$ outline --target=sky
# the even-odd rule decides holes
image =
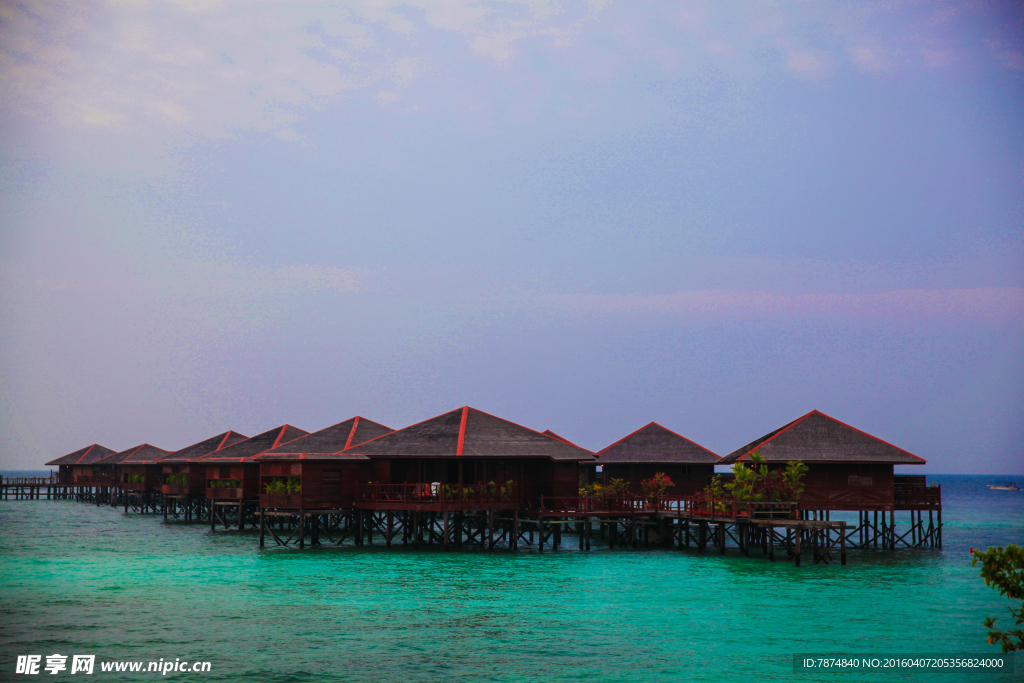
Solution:
[[[0,2],[0,469],[28,469],[94,442],[119,450],[146,442],[172,451],[231,428],[251,436],[286,422],[311,432],[358,414],[397,429],[466,404],[598,450],[653,420],[723,455],[815,408],[928,460],[916,473],[1024,474],[1024,8],[1011,2],[750,2],[613,0],[351,0],[344,2],[7,2]]]

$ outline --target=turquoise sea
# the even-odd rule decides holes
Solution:
[[[1024,657],[1018,656],[1015,675],[980,672],[793,672],[793,655],[999,655],[999,648],[987,644],[982,619],[996,615],[1006,625],[1008,601],[982,584],[967,548],[1024,543],[1024,492],[991,492],[983,483],[1015,477],[929,476],[944,487],[944,550],[851,551],[847,567],[769,562],[754,551],[748,559],[732,549],[724,556],[687,550],[574,550],[571,538],[559,552],[522,549],[517,554],[347,547],[310,550],[259,549],[255,532],[210,532],[207,528],[68,501],[0,501],[0,680],[34,680],[14,673],[17,654],[92,654],[100,660],[210,660],[208,674],[168,673],[167,679],[215,681],[630,681],[831,681],[836,680],[1007,681],[1024,679]],[[101,673],[98,666],[90,680],[153,680],[159,673]],[[64,671],[45,680],[80,677]]]

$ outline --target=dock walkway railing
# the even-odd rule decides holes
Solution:
[[[0,484],[16,486],[26,486],[30,485],[39,486],[45,486],[69,484],[71,482],[62,481],[57,473],[52,473],[47,477],[6,477],[0,474]]]

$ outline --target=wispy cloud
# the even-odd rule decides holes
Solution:
[[[697,318],[724,318],[733,319],[799,317],[874,319],[890,321],[927,318],[950,320],[957,319],[981,319],[995,321],[1020,320],[1024,315],[1024,287],[994,287],[989,288],[939,289],[913,289],[868,293],[832,294],[782,294],[750,290],[700,290],[658,295],[587,295],[563,298],[560,303],[568,306],[613,313],[693,316]]]
[[[340,6],[309,2],[116,2],[100,0],[72,3],[42,0],[31,3],[3,3],[0,13],[0,107],[32,117],[94,127],[162,126],[207,136],[229,136],[235,131],[261,131],[289,139],[302,139],[292,128],[310,114],[345,98],[362,97],[373,107],[407,100],[403,92],[427,76],[479,78],[479,71],[465,66],[475,60],[500,71],[561,59],[572,74],[597,57],[619,60],[609,73],[625,73],[634,47],[656,66],[700,68],[709,61],[731,73],[749,75],[768,69],[816,82],[831,77],[843,63],[868,72],[892,72],[908,66],[899,56],[920,54],[928,66],[952,65],[953,50],[967,49],[950,36],[950,12],[914,14],[871,3],[850,7],[821,2],[768,8],[760,3],[722,4],[703,0],[689,4],[683,13],[675,3],[616,3],[593,0],[353,0]],[[1021,70],[1021,45],[998,35],[988,58],[1010,70]],[[563,74],[548,84],[558,89]]]

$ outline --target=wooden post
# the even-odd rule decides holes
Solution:
[[[801,543],[802,529],[798,528],[795,531],[795,566],[799,567],[801,564]]]
[[[896,550],[896,510],[889,510],[889,550]]]
[[[544,526],[543,517],[538,517],[538,528],[539,544],[539,548],[540,552],[543,552],[544,544],[545,540],[544,533]]]
[[[513,516],[512,539],[511,550],[517,550],[519,541],[519,522],[518,509],[513,511]]]
[[[840,527],[840,533],[841,565],[845,567],[847,563],[846,546],[846,529],[845,524]]]
[[[444,551],[448,551],[449,533],[449,512],[445,511],[443,514],[443,522],[442,537],[443,547]]]
[[[725,554],[725,522],[719,522],[718,526],[719,554]]]
[[[389,548],[391,547],[392,536],[393,532],[393,512],[389,509],[386,514],[386,547]]]
[[[765,534],[767,546],[766,550],[768,555],[769,561],[774,561],[774,526],[768,525],[765,529]]]

